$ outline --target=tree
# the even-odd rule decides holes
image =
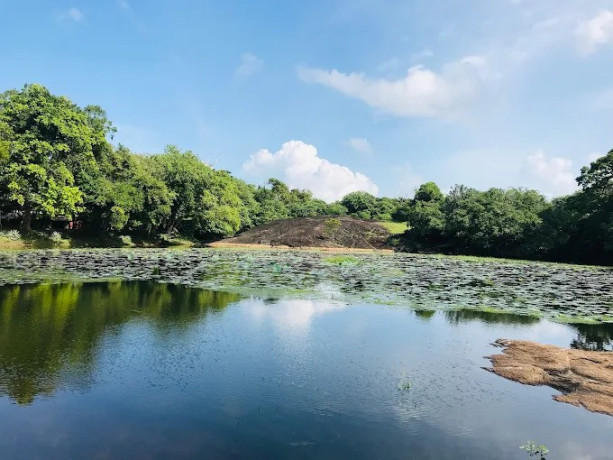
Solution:
[[[442,208],[444,197],[438,186],[431,181],[420,186],[413,199],[407,213],[407,218],[410,229],[410,233],[413,238],[421,239],[429,245],[440,243],[442,233],[445,227],[445,217],[443,213]]]
[[[610,197],[613,193],[613,148],[604,156],[599,158],[588,166],[582,168],[580,176],[577,179],[578,184],[582,187],[585,192],[589,192],[604,197]]]
[[[190,151],[181,152],[176,146],[167,146],[163,154],[153,156],[153,161],[157,163],[161,172],[161,177],[172,195],[171,209],[166,224],[166,232],[170,233],[179,228],[185,220],[193,219],[200,209],[204,192],[213,172],[212,168],[203,162],[194,154]]]
[[[0,95],[0,124],[5,137],[2,148],[7,165],[0,173],[0,189],[5,199],[12,204],[15,210],[22,213],[22,229],[30,231],[33,216],[51,218],[62,215],[71,216],[79,210],[84,196],[74,180],[95,168],[94,150],[106,142],[106,131],[91,123],[90,114],[64,97],[54,96],[43,85],[25,85],[21,91],[11,90]]]
[[[576,223],[571,234],[569,243],[572,248],[575,258],[583,262],[613,264],[613,149],[608,154],[591,163],[588,167],[583,167],[577,181],[583,189],[569,200],[570,208],[576,218]]]
[[[372,194],[365,192],[357,191],[348,194],[341,200],[341,204],[347,208],[349,214],[365,219],[371,219],[376,209],[376,199]]]
[[[198,230],[206,235],[221,236],[230,236],[236,233],[241,227],[241,208],[244,206],[239,193],[238,181],[225,171],[216,171],[210,177],[206,188],[201,199],[202,211],[197,215],[198,225]]]
[[[462,186],[456,186],[445,199],[444,207],[445,219],[445,235],[459,252],[509,257],[518,257],[533,256],[534,247],[532,235],[539,229],[542,222],[540,215],[547,207],[546,199],[534,190],[511,189],[505,190],[494,188],[482,192]]]

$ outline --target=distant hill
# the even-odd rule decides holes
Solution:
[[[387,228],[379,223],[346,216],[333,217],[308,217],[276,221],[244,232],[233,238],[227,238],[211,245],[215,246],[238,245],[262,245],[274,247],[279,246],[298,248],[340,248],[363,249],[391,249],[387,242],[391,234]]]

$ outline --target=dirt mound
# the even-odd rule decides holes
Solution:
[[[486,369],[505,378],[529,385],[547,385],[560,391],[564,394],[554,396],[554,400],[583,407],[590,411],[613,415],[613,353],[559,348],[527,341],[498,339],[494,344],[504,347],[503,354],[488,357],[494,366]]]
[[[223,240],[219,243],[223,245],[262,245],[275,247],[308,248],[341,248],[364,249],[388,249],[387,241],[390,235],[389,230],[375,222],[343,216],[341,217],[311,217],[282,220],[251,229],[235,237]]]

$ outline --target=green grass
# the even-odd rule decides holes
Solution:
[[[382,222],[377,222],[380,224],[390,231],[389,232],[393,235],[401,234],[408,230],[408,226],[406,222],[400,222],[380,221]]]

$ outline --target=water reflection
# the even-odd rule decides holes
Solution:
[[[98,283],[0,287],[0,395],[5,394],[20,404],[31,404],[37,395],[51,395],[60,385],[67,384],[78,387],[87,385],[99,343],[106,332],[135,318],[141,321],[148,321],[156,328],[183,327],[208,314],[222,309],[239,299],[238,295],[150,282],[116,282],[112,283]]]
[[[258,322],[268,318],[278,328],[291,332],[303,332],[307,330],[316,317],[327,313],[340,310],[346,307],[345,304],[330,302],[319,302],[307,300],[293,299],[274,301],[262,301],[255,299],[248,303],[249,311]]]
[[[596,325],[588,324],[582,324],[572,325],[577,331],[577,337],[571,341],[570,347],[577,349],[597,351],[613,351],[613,324],[609,323],[610,324],[600,324]]]
[[[475,321],[479,321],[488,324],[531,325],[541,322],[540,318],[532,316],[465,309],[463,310],[446,311],[442,313],[450,324],[457,325],[468,322]],[[613,324],[609,323],[601,324],[569,324],[568,326],[577,331],[577,336],[570,342],[569,347],[577,349],[597,351],[613,351]],[[428,319],[435,313],[431,311],[422,310],[415,312],[418,317],[422,319]]]
[[[467,322],[476,321],[493,324],[519,324],[528,325],[537,323],[541,320],[538,317],[522,315],[497,312],[478,311],[478,310],[463,309],[463,310],[448,311],[444,312],[446,320],[450,323],[456,325]]]

